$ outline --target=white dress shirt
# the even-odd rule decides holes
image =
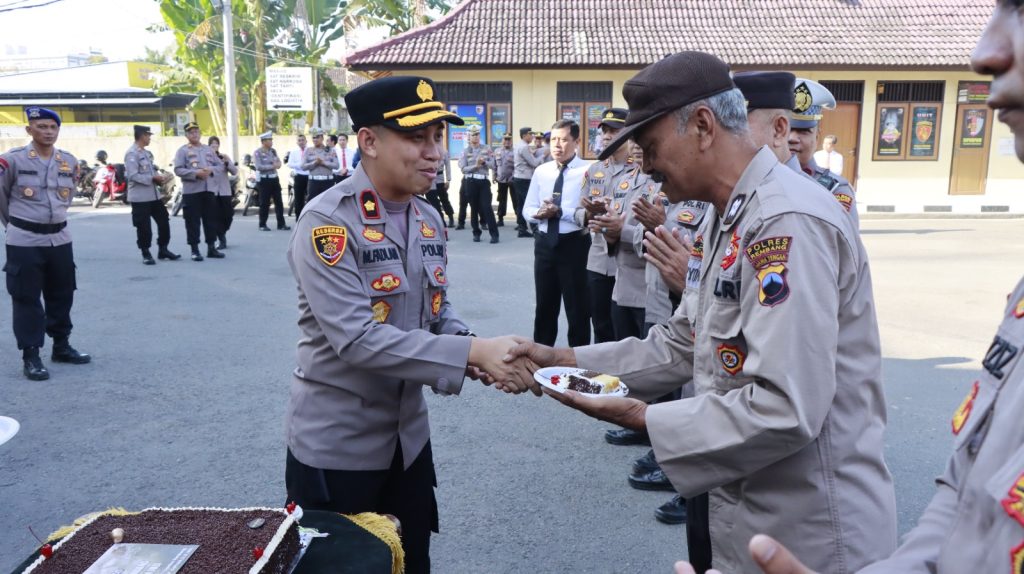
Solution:
[[[824,150],[819,150],[813,154],[814,162],[820,167],[828,170],[837,175],[842,175],[843,169],[843,156],[836,151],[828,152]]]
[[[562,189],[561,208],[562,212],[559,221],[559,234],[579,232],[581,228],[574,219],[574,213],[579,204],[584,176],[591,162],[581,159],[577,154],[567,165],[565,170]],[[554,186],[559,174],[558,163],[553,160],[537,167],[533,175],[522,212],[525,218],[539,224],[540,233],[546,233],[548,222],[553,219],[536,219],[536,215],[541,208],[543,200],[552,198]]]
[[[342,176],[352,173],[353,169],[352,164],[352,156],[354,152],[345,147],[344,148],[339,145],[335,146],[336,155],[338,156],[339,168],[333,172],[334,174]]]
[[[304,149],[297,146],[289,153],[287,166],[297,175],[310,175],[307,170],[302,169],[302,164]]]

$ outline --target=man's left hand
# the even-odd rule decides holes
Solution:
[[[773,539],[763,534],[757,534],[749,541],[748,548],[752,557],[764,574],[817,574],[797,560],[788,549]],[[694,569],[688,562],[680,561],[675,564],[674,570],[675,574],[696,574]],[[722,574],[717,570],[708,570],[705,574]]]
[[[606,214],[595,216],[592,220],[609,241],[613,243],[619,240],[624,222],[625,216],[621,216],[615,213],[606,213]]]
[[[641,196],[633,205],[633,212],[636,219],[641,224],[648,230],[653,230],[658,226],[664,224],[666,217],[665,211],[660,201],[653,204]]]
[[[570,390],[565,390],[562,394],[544,387],[544,393],[565,405],[580,411],[596,419],[612,423],[632,430],[641,431],[647,430],[645,416],[647,405],[640,400],[624,397],[593,397]]]

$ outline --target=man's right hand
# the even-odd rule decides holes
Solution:
[[[674,229],[670,232],[663,226],[658,226],[653,233],[647,231],[643,242],[646,249],[644,258],[655,266],[668,287],[673,293],[680,294],[684,291],[690,253],[693,244],[681,236],[679,229]]]
[[[558,349],[523,339],[516,345],[509,349],[504,358],[504,362],[511,362],[520,357],[526,357],[539,368],[555,366],[576,367],[575,354],[571,348]]]
[[[817,574],[794,557],[790,551],[781,544],[770,537],[759,533],[753,537],[748,546],[751,555],[764,574]],[[675,564],[674,574],[695,574],[695,570],[688,562],[680,561]],[[705,574],[722,574],[717,570],[710,570]]]

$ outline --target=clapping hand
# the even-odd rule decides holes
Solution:
[[[535,216],[536,219],[550,219],[557,216],[559,209],[551,200],[545,199],[543,202],[541,207],[538,211]]]
[[[649,232],[645,233],[644,245],[646,249],[644,258],[655,266],[668,287],[674,293],[681,294],[685,288],[686,276],[690,254],[693,244],[686,238],[682,237],[679,229],[675,229],[670,232],[663,226],[658,226],[653,233]]]
[[[653,203],[649,202],[646,198],[640,197],[633,205],[633,212],[636,219],[641,224],[648,230],[653,230],[660,225],[664,224],[666,219],[666,214],[663,206],[660,201]]]
[[[764,574],[815,574],[792,555],[789,550],[773,539],[763,534],[758,534],[751,539],[748,547],[752,557]],[[680,561],[675,564],[674,574],[695,574],[695,570],[688,562]],[[722,574],[717,570],[709,570],[706,574]]]
[[[581,198],[580,205],[586,210],[586,217],[588,220],[594,216],[603,214],[607,212],[607,204],[605,199],[600,197],[593,200],[586,198]]]
[[[620,237],[625,217],[614,213],[607,213],[593,217],[591,224],[591,228],[605,235],[606,239],[613,243],[618,241]]]

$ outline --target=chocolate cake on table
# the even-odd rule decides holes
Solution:
[[[112,533],[120,528],[121,543],[192,545],[199,546],[178,572],[182,574],[286,574],[300,550],[297,519],[301,516],[301,509],[290,504],[288,509],[250,508],[236,510],[207,508],[148,509],[137,513],[103,513],[88,520],[52,546],[52,554],[48,559],[41,555],[22,574],[63,574],[84,572],[115,544]]]

